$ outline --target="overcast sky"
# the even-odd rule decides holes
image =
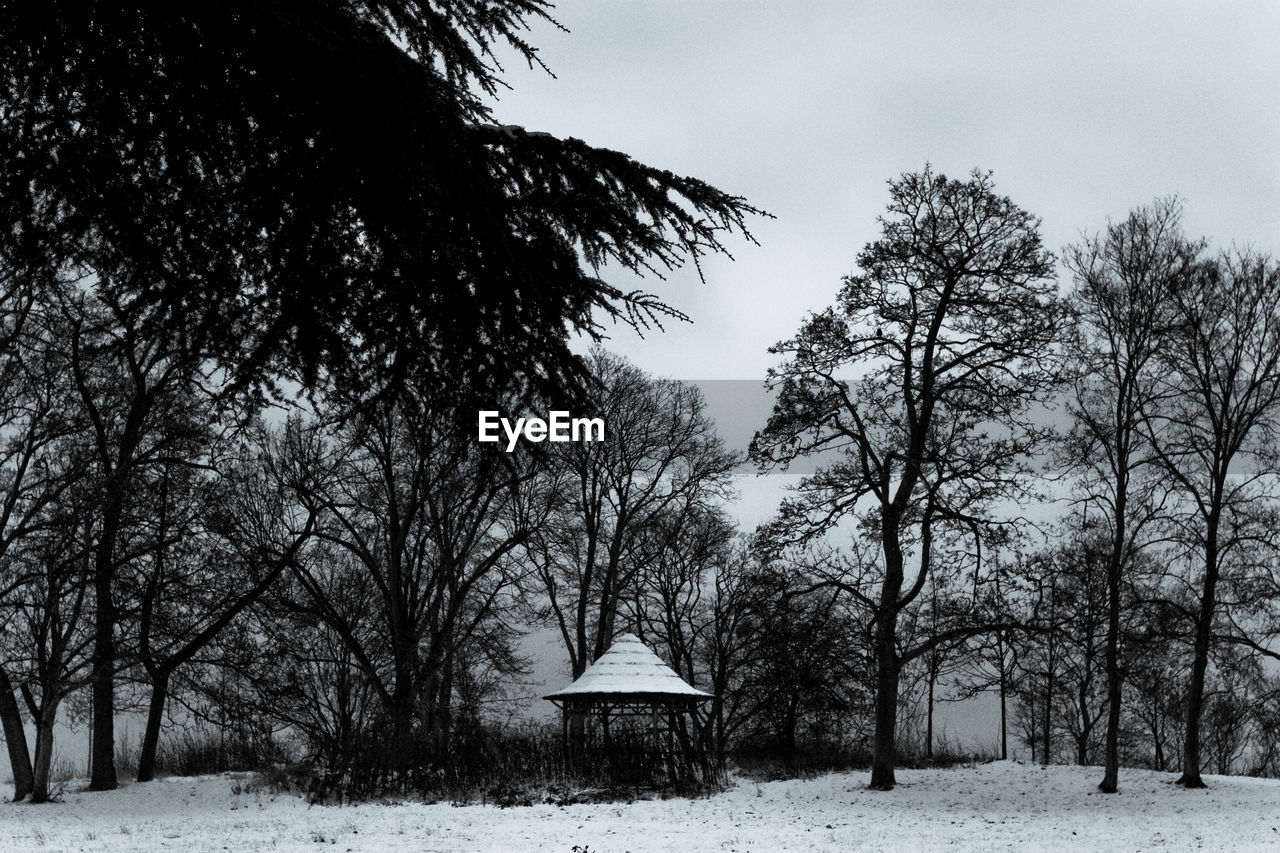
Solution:
[[[710,412],[731,444],[742,448],[770,408],[759,383],[776,360],[766,348],[796,332],[805,314],[831,304],[859,249],[878,235],[876,219],[887,203],[886,180],[929,163],[953,177],[977,168],[993,170],[997,189],[1041,218],[1044,243],[1054,251],[1157,197],[1176,193],[1185,201],[1187,230],[1220,244],[1243,243],[1280,252],[1280,3],[813,2],[714,0],[612,2],[564,0],[554,14],[569,32],[540,24],[529,36],[556,77],[509,62],[505,78],[512,87],[496,104],[496,119],[626,152],[644,162],[706,180],[776,215],[751,224],[760,245],[730,240],[735,259],[707,262],[705,285],[691,269],[636,284],[615,272],[607,276],[627,290],[636,285],[657,293],[693,318],[642,338],[619,326],[607,345],[656,375],[689,380],[753,380],[706,384]],[[769,517],[793,476],[743,477],[734,513],[746,529]]]
[[[1054,251],[1157,197],[1178,193],[1185,203],[1187,230],[1224,246],[1233,241],[1280,252],[1280,3],[936,3],[713,0],[611,2],[565,0],[554,13],[569,33],[539,25],[529,37],[557,78],[509,64],[506,78],[513,88],[496,105],[496,119],[626,152],[648,164],[699,177],[776,215],[751,224],[760,246],[731,240],[735,261],[708,262],[704,285],[692,270],[641,283],[694,319],[643,339],[620,327],[608,345],[657,375],[690,380],[754,380],[704,383],[709,405],[729,443],[742,447],[769,412],[758,383],[775,360],[766,347],[793,334],[806,313],[830,305],[859,248],[876,237],[888,179],[930,164],[953,177],[976,168],[993,170],[997,189],[1042,219],[1044,243]],[[732,510],[746,529],[769,516],[793,476],[740,477],[742,496]],[[988,738],[996,730],[972,702],[943,722],[964,740]],[[1028,512],[1044,521],[1053,507]],[[625,290],[637,285],[613,273]]]
[[[805,313],[829,305],[860,247],[877,235],[876,217],[887,203],[885,180],[929,163],[949,176],[977,167],[993,170],[997,189],[1042,219],[1045,244],[1055,250],[1156,197],[1177,192],[1185,200],[1188,229],[1224,245],[1234,240],[1271,251],[1280,247],[1280,3],[1043,3],[751,2],[744,0],[614,2],[564,0],[554,14],[569,32],[538,25],[529,37],[557,78],[508,63],[505,79],[514,87],[496,104],[497,119],[627,152],[644,162],[707,180],[777,215],[752,224],[760,245],[730,241],[736,260],[707,263],[705,285],[690,270],[643,283],[694,318],[643,339],[620,327],[609,345],[656,374],[684,379],[759,379],[774,361],[766,347],[794,333]]]

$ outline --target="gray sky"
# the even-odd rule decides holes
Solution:
[[[619,326],[608,346],[657,375],[689,380],[756,380],[701,383],[727,442],[742,448],[770,410],[759,383],[775,359],[766,348],[794,333],[806,313],[829,305],[861,246],[876,237],[888,179],[931,162],[936,170],[958,177],[976,167],[993,170],[997,189],[1043,219],[1043,240],[1054,251],[1157,197],[1177,193],[1185,201],[1187,230],[1224,246],[1233,241],[1280,252],[1280,3],[1079,2],[761,2],[722,0],[563,0],[554,14],[570,33],[539,25],[529,37],[557,78],[511,64],[504,78],[514,87],[496,103],[497,120],[624,151],[644,162],[704,179],[777,215],[751,224],[760,246],[737,240],[729,244],[737,261],[711,260],[703,285],[691,269],[637,284],[614,272],[614,283],[654,291],[694,319],[642,338]],[[794,475],[743,476],[735,514],[747,529],[768,517]],[[941,724],[970,745],[988,742],[997,731],[991,702],[944,709]],[[553,638],[542,638],[549,660],[562,653]]]
[[[706,383],[710,410],[731,444],[742,447],[770,410],[758,383],[775,360],[766,348],[795,332],[806,313],[829,305],[861,246],[878,236],[876,219],[887,202],[886,180],[929,163],[953,177],[977,168],[993,170],[997,189],[1042,218],[1045,244],[1054,251],[1157,197],[1176,193],[1185,201],[1187,230],[1224,246],[1234,242],[1280,251],[1280,7],[1277,3],[1082,2],[1034,3],[763,2],[715,0],[613,2],[564,0],[554,13],[569,33],[538,25],[529,37],[557,78],[510,63],[505,78],[512,87],[495,105],[498,120],[624,151],[649,164],[701,178],[776,215],[751,224],[760,245],[730,241],[736,259],[705,263],[706,284],[688,267],[663,281],[606,273],[616,284],[653,290],[694,319],[642,337],[616,326],[607,345],[656,375],[689,380],[734,379],[754,382]],[[793,476],[744,477],[735,513],[748,529],[769,516]]]
[[[684,379],[758,379],[775,360],[765,349],[795,331],[805,313],[829,305],[861,246],[875,237],[888,179],[931,162],[938,171],[957,176],[975,167],[993,170],[997,189],[1042,218],[1045,243],[1055,250],[1158,196],[1177,193],[1186,201],[1188,229],[1224,245],[1234,240],[1272,251],[1280,242],[1280,3],[955,3],[564,0],[554,14],[570,33],[539,25],[529,37],[558,79],[509,63],[505,79],[514,87],[497,102],[497,119],[627,152],[644,162],[707,180],[777,215],[752,224],[761,246],[732,241],[736,261],[713,261],[702,285],[691,269],[641,283],[691,315],[694,320],[642,338],[619,326],[609,346],[655,374]]]

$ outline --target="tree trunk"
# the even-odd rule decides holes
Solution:
[[[1117,510],[1114,522],[1117,526],[1108,571],[1108,620],[1105,659],[1108,685],[1108,716],[1105,737],[1104,778],[1099,785],[1100,792],[1116,793],[1118,789],[1118,777],[1119,759],[1118,749],[1122,694],[1122,679],[1119,663],[1120,607],[1120,585],[1124,548],[1123,516],[1125,511],[1125,493],[1122,487],[1116,503]]]
[[[49,787],[53,746],[54,723],[56,718],[57,705],[51,701],[48,707],[43,711],[37,723],[36,745],[31,803],[46,803],[50,798]]]
[[[393,700],[390,710],[392,729],[390,767],[402,775],[412,767],[414,756],[412,729],[414,710],[413,703],[407,697],[397,696]]]
[[[1176,783],[1188,788],[1207,788],[1201,776],[1200,753],[1200,723],[1203,707],[1203,697],[1213,617],[1216,600],[1216,585],[1218,578],[1217,546],[1219,511],[1215,509],[1207,520],[1205,551],[1205,573],[1201,610],[1197,619],[1192,671],[1187,700],[1186,728],[1183,755],[1183,773]]]
[[[1051,762],[1051,699],[1052,695],[1050,691],[1046,698],[1043,714],[1043,744],[1042,749],[1043,763],[1048,766]]]
[[[792,764],[796,757],[797,751],[798,701],[794,695],[788,703],[786,712],[783,719],[782,744],[787,763]]]
[[[110,790],[118,787],[114,759],[114,669],[115,659],[114,636],[114,605],[111,592],[111,572],[98,569],[95,579],[96,616],[94,658],[92,674],[92,695],[93,733],[89,790]]]
[[[1001,649],[1001,665],[999,691],[1000,695],[1000,729],[1001,751],[1001,760],[1008,760],[1008,740],[1007,735],[1008,731],[1007,698],[1007,679],[1003,654]]]
[[[29,748],[19,709],[7,671],[0,667],[0,718],[9,755],[14,783],[14,801],[21,801],[31,793],[33,788],[33,770]]]
[[[95,631],[92,674],[92,731],[90,790],[112,790],[118,785],[114,759],[114,671],[116,655],[114,641],[116,614],[112,593],[114,570],[114,546],[121,510],[119,498],[111,500],[104,510],[103,525],[95,556],[94,575],[95,612]]]
[[[1043,714],[1043,762],[1046,766],[1052,763],[1052,751],[1051,724],[1056,668],[1056,659],[1055,655],[1056,647],[1055,637],[1056,627],[1056,583],[1051,589],[1052,601],[1051,624],[1047,642],[1046,690]]]
[[[712,701],[712,710],[708,722],[708,726],[714,750],[714,757],[719,766],[723,767],[725,763],[727,747],[727,734],[725,730],[724,707],[724,695],[726,686],[723,681],[717,680],[715,697]]]
[[[875,727],[872,770],[870,788],[891,791],[897,785],[894,771],[896,747],[896,723],[899,682],[899,662],[896,640],[896,620],[898,613],[898,600],[903,580],[903,559],[898,537],[898,521],[893,509],[885,507],[882,523],[883,550],[885,558],[885,577],[882,585],[878,611],[876,615],[875,649],[877,669],[875,705]]]
[[[928,679],[927,715],[925,754],[927,759],[933,760],[934,703],[936,674],[934,661],[931,655]]]
[[[1200,724],[1203,706],[1203,697],[1208,658],[1217,577],[1216,552],[1214,558],[1207,561],[1204,594],[1201,611],[1197,620],[1192,671],[1187,701],[1186,728],[1183,756],[1183,771],[1176,784],[1189,788],[1207,788],[1201,776],[1200,749]]]
[[[1039,763],[1038,758],[1038,746],[1039,742],[1036,735],[1035,726],[1035,708],[1033,703],[1028,710],[1028,718],[1030,721],[1027,738],[1031,749],[1031,757],[1033,765]]]
[[[438,760],[444,761],[447,754],[449,739],[453,725],[452,703],[454,674],[454,662],[451,654],[445,668],[444,673],[440,687],[435,726],[433,733],[433,744]]]
[[[579,710],[566,710],[566,752],[570,762],[576,762],[582,757],[586,746],[586,712]],[[587,648],[585,621],[585,605],[578,608],[578,620],[576,627],[579,654],[571,656],[572,681],[576,682],[590,665]],[[586,601],[584,591],[579,601]]]
[[[137,782],[147,782],[154,780],[156,757],[159,736],[168,695],[167,686],[168,672],[161,672],[154,677],[147,718],[138,766]]]
[[[1093,725],[1090,720],[1089,705],[1089,687],[1092,682],[1090,668],[1088,662],[1092,655],[1092,643],[1086,648],[1086,660],[1085,673],[1078,691],[1078,698],[1080,713],[1080,732],[1077,742],[1077,749],[1076,762],[1078,766],[1087,766],[1089,762],[1088,747]]]
[[[1108,683],[1108,716],[1105,740],[1104,777],[1098,788],[1105,793],[1116,793],[1118,789],[1118,778],[1119,758],[1118,749],[1122,694],[1122,681],[1118,659],[1119,610],[1118,605],[1113,606],[1109,621],[1106,660]]]
[[[896,783],[894,770],[896,745],[896,721],[899,680],[899,665],[891,633],[887,643],[882,640],[877,641],[877,687],[875,701],[875,734],[874,738],[871,788],[885,791],[892,790]]]

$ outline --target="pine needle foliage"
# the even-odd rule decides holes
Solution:
[[[760,212],[738,196],[588,144],[498,123],[485,98],[502,88],[500,56],[542,65],[527,36],[532,21],[553,21],[545,0],[257,0],[241,2],[104,4],[85,0],[2,0],[0,18],[0,269],[25,288],[61,276],[112,292],[135,309],[159,338],[226,367],[240,388],[268,389],[283,376],[315,386],[337,375],[355,376],[373,397],[413,379],[439,385],[564,397],[587,382],[582,364],[566,347],[573,331],[597,336],[611,319],[645,327],[681,313],[649,294],[621,290],[601,278],[604,265],[660,273],[725,249],[727,232],[750,238],[745,220]]]

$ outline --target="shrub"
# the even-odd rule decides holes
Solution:
[[[382,797],[411,795],[431,802],[490,803],[503,807],[544,802],[567,804],[578,802],[629,800],[645,794],[696,795],[720,788],[723,775],[709,771],[679,752],[669,756],[635,733],[618,726],[607,745],[598,736],[590,741],[578,761],[568,758],[559,725],[527,725],[504,728],[477,726],[450,740],[444,755],[432,756],[427,744],[416,744],[408,770],[396,771],[384,745],[389,741],[374,734],[363,734],[343,765],[314,762],[307,790],[312,801],[338,803]]]
[[[289,756],[283,748],[271,740],[224,734],[202,728],[190,728],[173,731],[161,739],[157,747],[156,764],[158,771],[175,775],[190,776],[235,771],[264,771],[288,761]]]

